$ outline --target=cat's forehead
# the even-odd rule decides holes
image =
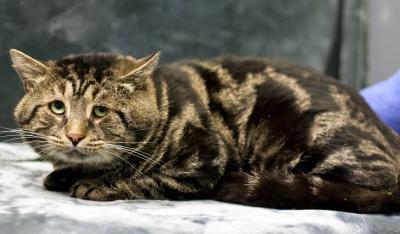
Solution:
[[[83,54],[81,55],[69,56],[58,60],[54,63],[55,71],[61,78],[70,79],[77,78],[81,80],[93,80],[97,82],[100,82],[108,78],[114,74],[118,68],[116,65],[117,61],[121,60],[120,56],[109,54]]]
[[[121,60],[126,59],[126,57],[109,54],[84,54],[82,55],[69,56],[53,62],[52,63],[54,73],[53,74],[56,81],[53,85],[55,85],[57,91],[65,96],[72,98],[73,97],[78,97],[90,95],[92,99],[103,93],[106,85],[105,84],[112,82],[112,79],[122,73],[120,66]]]

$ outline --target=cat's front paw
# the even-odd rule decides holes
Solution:
[[[77,176],[75,172],[72,169],[66,168],[63,169],[55,170],[45,177],[43,184],[46,189],[52,191],[68,191],[71,187],[76,181],[77,180]]]
[[[110,201],[117,200],[118,198],[118,194],[117,192],[110,189],[106,186],[94,180],[82,180],[77,182],[71,187],[70,194],[73,197],[87,200],[102,201]]]

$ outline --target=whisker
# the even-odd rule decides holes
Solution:
[[[46,139],[47,139],[46,137],[42,136],[34,135],[30,134],[26,134],[20,133],[22,134],[8,134],[0,135],[0,138],[8,138],[10,137],[23,139],[28,138]]]
[[[114,164],[114,160],[111,160],[110,162],[112,166],[113,166],[116,171],[119,171],[117,166]]]
[[[125,141],[106,141],[110,143],[125,144],[123,143],[128,144],[135,144],[146,143],[150,143],[154,144],[158,142],[153,141],[155,142],[142,141],[144,142],[139,142],[131,141],[133,142]]]
[[[153,159],[150,155],[137,149],[121,146],[119,145],[107,144],[109,147],[114,148],[123,152],[124,152],[128,153],[132,155],[148,162],[151,162],[161,166],[161,164]]]
[[[0,134],[6,135],[9,134],[18,134],[22,135],[29,136],[44,137],[42,138],[47,137],[44,135],[30,130],[22,129],[13,129],[2,127],[0,127],[1,128],[7,130],[0,130]]]
[[[5,143],[14,141],[19,140],[23,140],[23,138],[10,138],[12,139],[3,140],[5,141],[0,141],[1,143]]]
[[[37,153],[41,156],[45,158],[48,158],[47,154],[51,151],[49,150],[52,150],[52,147],[50,146],[46,147],[44,147],[40,149],[39,148]],[[50,151],[46,153],[47,150]]]
[[[5,143],[16,141],[21,141],[24,143],[30,144],[41,143],[48,143],[47,141],[47,137],[44,135],[30,130],[18,128],[14,129],[0,126],[0,129],[4,130],[0,130],[0,139],[4,139],[4,140],[0,142]]]
[[[143,176],[145,175],[133,165],[128,161],[119,155],[111,151],[104,149],[102,150],[105,152],[111,154],[111,155],[116,157],[122,160],[131,166],[134,170],[138,172]]]
[[[6,129],[4,130],[0,130],[0,132],[24,132],[36,134],[41,134],[34,131],[20,128],[19,129],[15,129],[0,127],[1,128]]]
[[[144,157],[139,154],[136,153],[138,152],[133,152],[122,149],[115,148],[123,152],[128,153],[128,154],[136,157],[149,162],[152,162],[150,158],[148,158]]]
[[[45,135],[39,134],[38,134],[27,132],[20,131],[14,132],[9,131],[5,132],[1,132],[0,130],[0,134],[4,135],[11,134],[16,135],[20,135],[24,134],[25,135],[40,136],[44,136]]]
[[[43,140],[47,140],[47,138],[43,137],[41,137],[29,135],[23,136],[25,135],[3,135],[5,136],[0,136],[0,140],[2,138],[4,139],[5,137],[6,141],[17,140],[17,139],[21,140],[27,139],[29,140],[34,139]],[[6,139],[10,137],[11,137],[11,139]]]
[[[121,148],[135,152],[138,152],[148,157],[151,157],[151,155],[145,152],[138,149],[125,146],[117,145],[114,146]]]
[[[46,153],[47,150],[49,150],[53,149],[53,146],[47,142],[47,143],[42,144],[38,145],[34,145],[34,149],[38,151],[36,152],[40,155],[45,157],[47,155],[44,155],[50,152],[48,152]]]

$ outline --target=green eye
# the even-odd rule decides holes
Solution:
[[[108,111],[106,107],[96,106],[93,109],[93,115],[96,117],[104,117],[107,113]]]
[[[59,115],[64,114],[65,110],[65,108],[64,104],[60,101],[55,101],[51,102],[49,106],[52,112]]]

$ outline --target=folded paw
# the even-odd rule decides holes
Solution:
[[[77,176],[76,172],[71,169],[67,168],[56,170],[55,170],[45,177],[43,184],[46,189],[52,191],[68,191],[71,187],[76,181],[77,180]]]
[[[73,197],[87,200],[102,201],[110,201],[119,199],[118,192],[113,190],[102,184],[94,180],[81,180],[77,182],[71,187],[70,194]]]

